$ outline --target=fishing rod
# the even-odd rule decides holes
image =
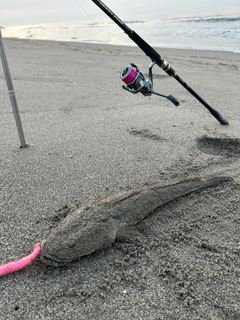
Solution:
[[[161,68],[170,76],[174,78],[188,91],[205,107],[206,107],[213,116],[223,125],[228,125],[229,123],[227,119],[214,109],[202,98],[181,78],[170,64],[165,60],[144,40],[133,30],[128,27],[123,21],[100,0],[91,0],[106,14],[128,35],[130,39],[134,41],[138,46],[152,61],[149,67],[149,79],[146,79],[144,75],[136,64],[130,63],[120,74],[120,78],[126,84],[122,86],[126,90],[132,93],[136,93],[140,92],[146,96],[153,94],[156,94],[166,98],[170,101],[177,106],[179,103],[175,97],[162,95],[152,90],[153,82],[152,69],[155,64]]]

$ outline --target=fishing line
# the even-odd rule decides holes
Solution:
[[[103,29],[103,27],[95,21],[92,17],[82,6],[77,0],[73,0],[82,10],[89,18],[91,20],[92,20],[93,23],[97,25],[98,24],[98,26],[103,34],[105,34],[103,35],[107,38],[109,37],[107,32]]]
[[[88,14],[88,12],[75,0],[73,0],[82,10],[92,21],[96,24],[95,20],[89,15],[91,14]]]

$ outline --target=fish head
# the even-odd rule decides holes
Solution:
[[[93,252],[104,248],[112,244],[116,238],[116,228],[114,220],[110,219],[95,221],[88,221],[85,223],[81,223],[76,219],[64,219],[55,230],[54,229],[47,239],[42,242],[42,246],[41,259],[45,264],[55,266],[62,266],[67,264],[80,257],[91,254]]]

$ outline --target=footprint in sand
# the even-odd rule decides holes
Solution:
[[[144,129],[138,130],[131,128],[132,129],[127,131],[132,135],[133,135],[145,138],[152,140],[157,140],[162,141],[166,140],[166,139],[158,135],[153,133],[149,130],[148,129]]]
[[[240,139],[234,138],[219,138],[209,137],[205,135],[197,139],[197,148],[201,151],[207,154],[214,155],[220,155],[226,157],[239,157],[240,153]]]

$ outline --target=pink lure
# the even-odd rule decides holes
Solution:
[[[8,263],[4,265],[0,266],[0,277],[1,277],[10,273],[12,273],[20,270],[33,263],[33,262],[36,258],[40,256],[42,250],[39,242],[34,247],[34,251],[30,254],[29,255],[18,260],[13,262]]]

